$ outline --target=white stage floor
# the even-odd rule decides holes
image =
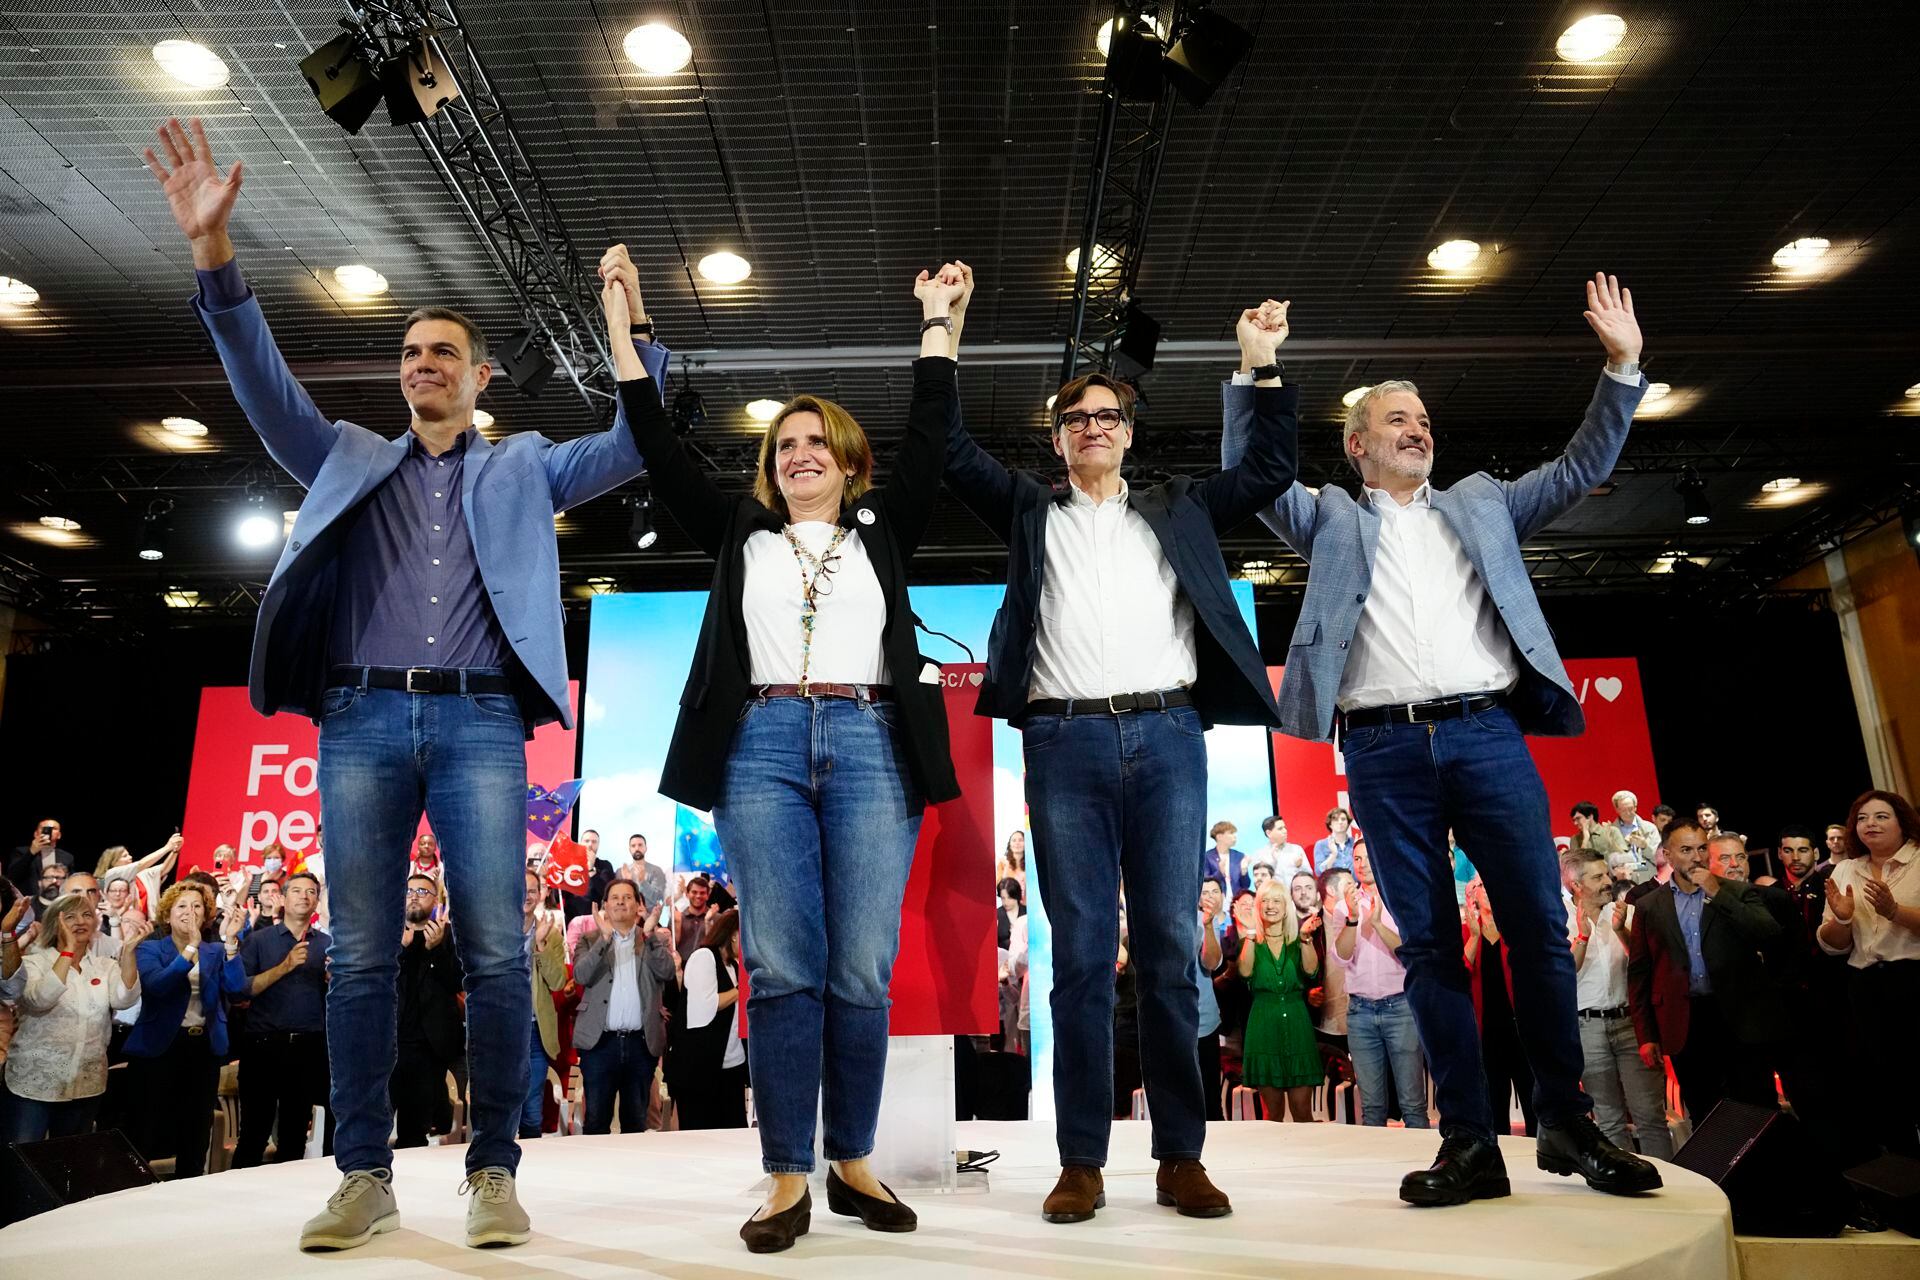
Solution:
[[[118,1193],[49,1213],[0,1231],[0,1277],[66,1274],[78,1258],[148,1259],[204,1280],[327,1275],[367,1280],[407,1277],[665,1277],[671,1280],[771,1276],[932,1280],[959,1276],[1175,1278],[1312,1276],[1317,1280],[1448,1277],[1530,1280],[1615,1276],[1644,1280],[1732,1280],[1736,1260],[1727,1201],[1711,1181],[1664,1164],[1665,1190],[1636,1200],[1606,1196],[1534,1168],[1531,1140],[1502,1140],[1515,1192],[1509,1199],[1444,1209],[1414,1209],[1395,1198],[1400,1175],[1430,1161],[1439,1137],[1435,1133],[1332,1125],[1215,1123],[1208,1134],[1207,1167],[1237,1206],[1224,1220],[1189,1220],[1155,1204],[1146,1124],[1116,1122],[1105,1209],[1089,1223],[1058,1226],[1042,1222],[1038,1208],[1058,1171],[1050,1125],[976,1122],[958,1126],[961,1146],[1001,1152],[987,1191],[907,1197],[921,1215],[918,1233],[886,1236],[830,1214],[816,1191],[812,1232],[786,1254],[752,1256],[734,1234],[754,1208],[759,1149],[752,1131],[546,1138],[526,1145],[519,1188],[537,1234],[520,1248],[476,1252],[460,1245],[465,1201],[457,1195],[464,1148],[440,1147],[399,1152],[395,1169],[402,1228],[348,1254],[303,1255],[294,1247],[298,1228],[337,1185],[331,1161],[309,1160]]]

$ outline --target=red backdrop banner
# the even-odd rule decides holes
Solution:
[[[235,845],[241,864],[259,864],[259,850],[276,839],[286,848],[290,867],[311,851],[320,813],[317,777],[317,726],[307,718],[285,713],[265,718],[251,708],[245,687],[207,687],[202,692],[182,831],[185,838],[179,871],[211,866],[213,850],[222,843]],[[542,726],[527,745],[528,779],[550,788],[575,777],[576,733],[553,723]],[[569,685],[569,697],[578,710],[578,682]],[[409,850],[395,850],[396,858],[404,862]]]
[[[1570,809],[1577,801],[1590,800],[1611,817],[1610,795],[1623,788],[1637,793],[1640,813],[1647,816],[1658,802],[1653,757],[1637,662],[1632,658],[1571,660],[1565,664],[1588,723],[1585,734],[1577,738],[1529,737],[1527,743],[1548,792],[1549,811],[1556,840],[1563,842],[1571,835]],[[1343,764],[1331,745],[1272,735],[1276,811],[1287,817],[1290,838],[1311,852],[1314,842],[1326,836],[1325,815],[1333,806],[1351,808]],[[1285,669],[1274,667],[1268,673],[1277,692]],[[1251,844],[1243,837],[1241,853],[1260,844],[1256,829]]]

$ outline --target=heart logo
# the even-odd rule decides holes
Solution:
[[[983,673],[978,671],[968,673],[969,682],[974,686],[979,687],[983,682]]]
[[[1607,676],[1594,679],[1593,690],[1610,703],[1616,700],[1623,691],[1623,681],[1616,677]]]

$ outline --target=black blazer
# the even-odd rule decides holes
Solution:
[[[1249,448],[1240,464],[1201,480],[1179,475],[1160,485],[1130,489],[1130,500],[1153,531],[1196,615],[1197,680],[1191,694],[1203,723],[1259,724],[1278,729],[1279,717],[1263,661],[1234,601],[1218,537],[1271,506],[1294,482],[1297,466],[1297,387],[1256,388],[1255,422]],[[975,711],[1018,724],[1024,718],[1036,648],[1037,621],[1044,577],[1048,513],[1053,503],[1070,500],[1071,490],[1039,474],[1005,469],[956,424],[947,443],[946,484],[1009,548],[1006,593],[991,630],[987,670]]]
[[[439,947],[429,949],[423,935],[416,935],[400,953],[398,983],[398,1022],[403,1040],[411,1032],[417,1032],[437,1059],[448,1062],[458,1060],[465,1048],[464,1012],[459,997],[463,987],[463,971],[459,960],[451,924]]]
[[[1723,879],[1717,893],[1702,906],[1701,948],[1719,1010],[1741,1044],[1765,1044],[1789,1034],[1787,988],[1763,957],[1787,932],[1771,908],[1767,888]],[[1628,965],[1629,1001],[1638,1037],[1641,1043],[1659,1043],[1669,1056],[1684,1051],[1690,1029],[1689,958],[1671,888],[1663,885],[1636,898]]]
[[[663,771],[660,792],[689,806],[709,811],[718,798],[731,741],[751,689],[750,654],[742,606],[745,542],[754,531],[781,532],[785,520],[751,496],[724,495],[682,446],[651,383],[638,379],[620,384],[624,410],[653,481],[653,493],[696,544],[716,561],[705,616]],[[840,524],[858,533],[889,605],[883,639],[906,756],[916,788],[929,804],[953,799],[960,793],[951,762],[942,686],[919,679],[927,660],[920,654],[907,587],[907,568],[928,524],[938,490],[948,434],[959,422],[955,362],[942,356],[916,359],[907,431],[887,485],[872,489],[841,511]]]

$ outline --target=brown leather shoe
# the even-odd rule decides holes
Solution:
[[[1095,1211],[1105,1205],[1103,1177],[1100,1169],[1092,1166],[1068,1165],[1063,1167],[1055,1187],[1043,1204],[1043,1220],[1052,1223],[1070,1223],[1088,1220],[1095,1216]]]
[[[1178,1213],[1184,1216],[1206,1218],[1225,1216],[1232,1212],[1230,1201],[1208,1178],[1203,1164],[1197,1160],[1161,1161],[1156,1178],[1156,1200],[1159,1205],[1176,1207]]]

